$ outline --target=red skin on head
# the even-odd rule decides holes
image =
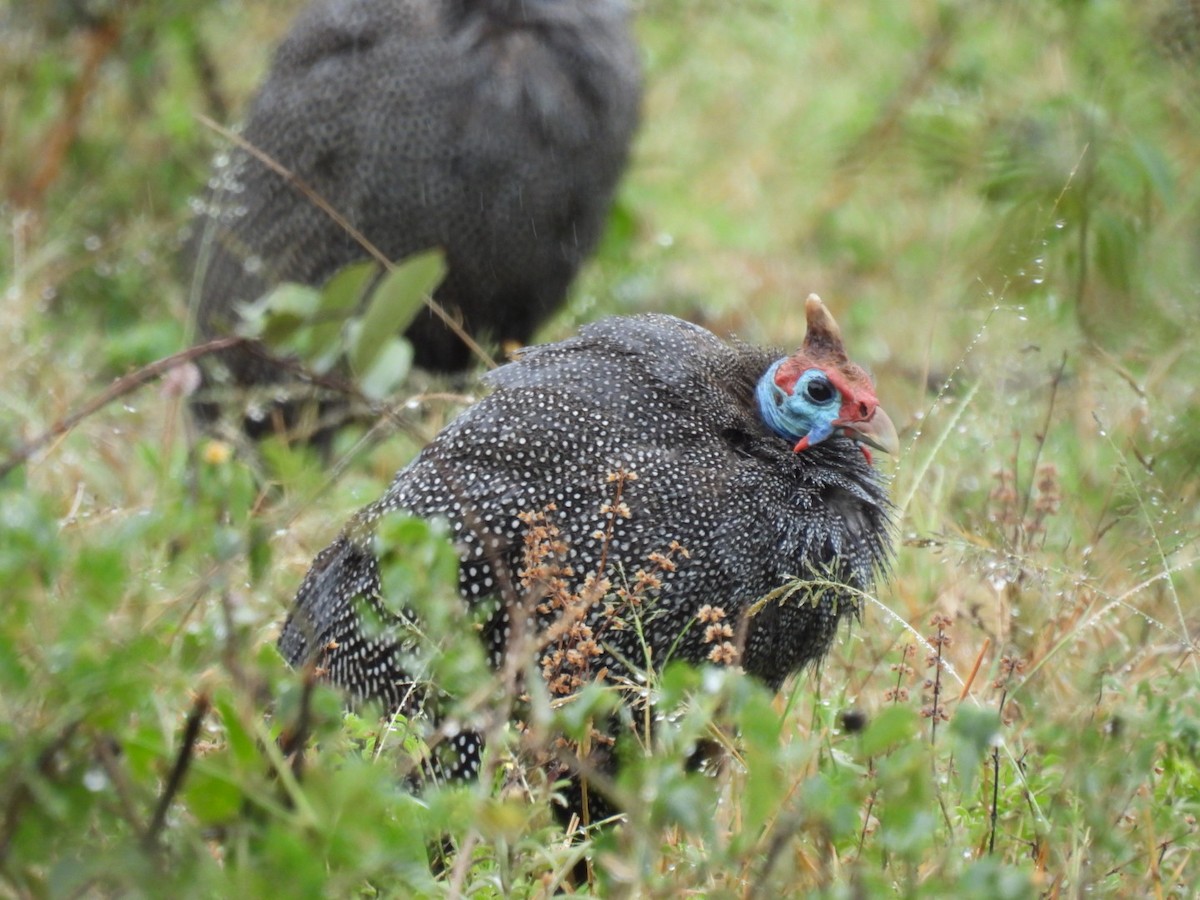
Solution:
[[[801,348],[781,364],[775,373],[775,383],[784,393],[791,395],[797,381],[804,372],[814,368],[821,369],[843,400],[835,426],[870,421],[879,405],[871,380],[863,368],[850,361],[845,351],[839,327],[820,299],[815,295],[810,295],[806,301],[807,332]],[[796,453],[808,448],[807,438],[802,438],[795,448]],[[871,461],[870,453],[863,447],[867,460]]]

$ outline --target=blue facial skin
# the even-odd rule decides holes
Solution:
[[[789,441],[796,442],[807,437],[809,447],[824,440],[834,433],[833,422],[838,418],[842,401],[840,392],[835,389],[821,369],[815,368],[806,371],[798,378],[791,395],[786,394],[775,383],[775,373],[784,360],[779,360],[770,367],[757,384],[756,397],[763,420],[772,431]]]

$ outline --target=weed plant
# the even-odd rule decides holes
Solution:
[[[902,432],[904,451],[891,466],[898,519],[894,573],[819,670],[796,676],[777,697],[738,672],[717,597],[706,614],[715,665],[698,670],[649,659],[633,685],[596,680],[583,633],[550,635],[492,675],[455,594],[454,555],[434,523],[389,522],[389,578],[427,611],[430,679],[453,695],[433,732],[367,707],[349,713],[313,671],[289,672],[273,648],[279,625],[312,556],[466,400],[458,386],[411,384],[390,398],[377,430],[340,433],[329,464],[305,449],[270,440],[253,453],[194,434],[182,406],[187,379],[146,366],[187,349],[188,278],[172,261],[219,138],[196,115],[233,122],[297,3],[189,4],[150,2],[11,7],[0,12],[0,185],[5,236],[0,281],[0,893],[20,897],[132,896],[541,897],[569,891],[610,896],[1192,897],[1200,888],[1200,661],[1196,653],[1200,464],[1200,118],[1196,5],[1185,0],[1019,0],[1013,3],[646,0],[637,7],[648,89],[635,156],[604,245],[546,340],[604,314],[665,310],[759,343],[798,344],[801,298],[817,290],[831,306]],[[483,779],[410,790],[411,777],[460,726],[488,735]],[[554,765],[583,768],[590,790],[627,801],[623,824],[559,823],[550,810],[567,790]],[[592,595],[632,608],[677,547]],[[585,766],[613,714],[622,722],[617,775]],[[543,603],[579,602],[555,591],[554,552],[526,567]]]

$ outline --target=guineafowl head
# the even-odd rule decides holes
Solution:
[[[820,299],[813,293],[806,301],[807,332],[803,344],[796,353],[772,364],[760,379],[756,389],[757,402],[764,421],[772,431],[795,444],[794,450],[798,453],[836,434],[857,441],[867,459],[871,460],[868,446],[894,454],[898,448],[898,438],[894,425],[879,404],[870,378],[866,371],[848,359],[837,324]]]

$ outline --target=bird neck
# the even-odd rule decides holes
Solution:
[[[794,433],[788,427],[784,417],[783,403],[785,396],[774,380],[777,371],[785,359],[780,359],[773,363],[760,378],[756,387],[756,398],[762,420],[771,431],[781,437],[793,442],[798,440],[804,435]]]

